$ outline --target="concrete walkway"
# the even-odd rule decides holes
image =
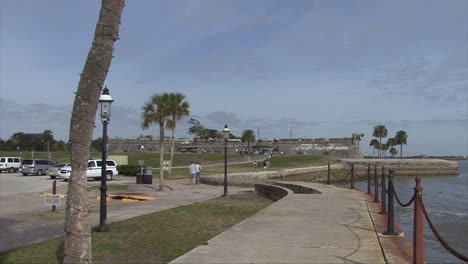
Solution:
[[[0,251],[5,251],[47,239],[62,235],[65,215],[64,210],[65,199],[62,199],[62,205],[59,209],[59,213],[50,213],[50,206],[44,206],[44,197],[37,193],[23,193],[16,195],[1,196],[0,211]],[[164,192],[157,191],[158,185],[138,185],[122,180],[109,183],[112,184],[127,184],[131,186],[131,192],[156,197],[156,200],[126,203],[119,200],[112,200],[107,203],[108,212],[107,217],[108,223],[124,220],[138,216],[181,206],[214,198],[223,194],[223,186],[197,185],[189,185],[189,180],[165,180],[166,187]],[[97,226],[99,222],[99,201],[95,198],[99,196],[99,189],[93,188],[89,192],[91,213],[90,218],[92,226]],[[253,188],[246,188],[230,186],[228,190],[230,195],[242,191],[253,190]],[[66,193],[66,185],[59,188],[58,193]],[[98,186],[99,182],[90,182],[91,186]]]
[[[170,263],[386,263],[367,207],[366,199],[363,193],[338,187],[320,184],[291,182],[293,184],[299,184],[319,191],[323,194],[291,194],[269,206],[255,215],[245,220],[208,241],[208,245],[200,246]]]

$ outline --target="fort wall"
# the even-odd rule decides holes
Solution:
[[[313,155],[327,155],[342,158],[362,158],[362,153],[359,147],[359,143],[354,136],[347,138],[308,138],[286,139],[260,139],[250,143],[251,152],[259,151],[258,152],[270,153],[274,151],[288,155],[296,154]],[[141,151],[143,145],[143,151],[158,152],[160,148],[160,143],[158,138],[148,139],[150,138],[123,139],[121,138],[110,138],[108,141],[108,152],[130,152]],[[176,152],[189,149],[198,153],[224,153],[224,139],[203,140],[197,139],[175,139],[175,148]],[[247,142],[243,142],[239,139],[230,139],[227,144],[229,154],[233,154],[248,151],[248,146]],[[170,139],[165,139],[163,144],[166,152],[170,150]]]

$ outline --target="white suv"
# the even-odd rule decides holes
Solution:
[[[101,159],[97,160],[98,159],[94,160],[89,160],[87,166],[86,174],[87,178],[93,178],[96,180],[100,180],[101,176],[102,168],[102,161]],[[116,170],[117,165],[114,160],[106,160],[106,177],[107,181],[108,181],[112,180],[113,176],[118,175],[118,173],[117,168]],[[67,166],[60,169],[59,177],[63,179],[64,181],[68,181],[71,175],[71,166]]]

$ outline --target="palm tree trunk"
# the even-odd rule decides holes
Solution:
[[[404,144],[400,144],[400,158],[402,158],[402,145]]]
[[[172,129],[171,145],[170,154],[170,159],[169,168],[168,177],[171,177],[172,175],[172,165],[174,152],[175,142],[175,119],[174,121],[174,127]]]
[[[163,191],[163,184],[164,172],[163,168],[164,158],[164,123],[160,123],[160,163],[159,167],[160,177],[159,187],[159,191]]]
[[[122,11],[124,6],[124,0],[102,0],[99,18],[95,31],[94,39],[81,75],[75,98],[70,124],[70,136],[71,148],[70,159],[72,163],[72,173],[68,187],[66,203],[66,212],[64,230],[64,256],[63,263],[92,263],[91,233],[91,226],[89,222],[89,205],[86,172],[86,164],[89,157],[90,147],[94,126],[99,96],[112,59],[113,45],[118,38],[118,33]]]
[[[382,155],[381,146],[382,146],[381,141],[381,136],[379,139],[379,149],[378,151],[379,155],[379,159]]]

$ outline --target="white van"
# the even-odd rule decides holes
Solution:
[[[22,160],[22,158],[18,157],[0,157],[0,172],[5,171],[7,171],[11,173],[18,171],[18,170],[20,167]]]

